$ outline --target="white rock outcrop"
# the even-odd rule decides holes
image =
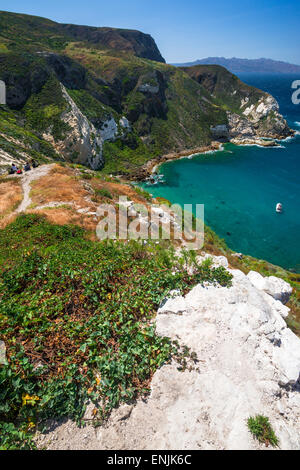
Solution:
[[[262,97],[256,105],[253,104],[245,109],[243,112],[244,116],[251,117],[251,119],[257,122],[261,119],[266,116],[272,111],[277,113],[279,110],[279,105],[275,98],[273,96],[269,95],[266,97]],[[244,107],[247,103],[243,102],[241,107]]]
[[[247,140],[252,139],[254,144],[258,138],[267,138],[280,139],[292,135],[292,133],[283,117],[279,112],[279,105],[275,98],[271,95],[265,94],[255,103],[249,104],[249,98],[247,97],[241,100],[241,113],[234,113],[227,111],[228,127],[230,140],[237,144],[243,144],[243,140]],[[261,144],[258,140],[257,144]]]
[[[254,275],[247,276],[239,270],[231,270],[233,280],[231,288],[197,285],[185,297],[179,296],[168,299],[159,309],[156,320],[157,334],[169,337],[197,353],[198,362],[191,370],[179,371],[176,362],[166,365],[156,372],[152,381],[151,394],[147,400],[139,400],[136,405],[125,405],[114,411],[106,424],[96,430],[91,426],[80,430],[71,420],[61,425],[40,441],[50,449],[156,449],[164,450],[175,449],[263,449],[267,447],[255,441],[247,429],[247,417],[262,414],[268,417],[280,442],[280,449],[300,449],[300,340],[288,328],[283,318],[289,309],[265,291],[264,285],[253,284]]]
[[[96,129],[95,127],[81,111],[68,93],[65,87],[61,83],[62,93],[64,98],[68,104],[68,108],[61,116],[61,120],[68,125],[69,130],[65,132],[64,140],[56,142],[53,137],[50,129],[43,134],[43,138],[51,143],[58,153],[65,155],[66,159],[89,166],[92,170],[97,170],[102,168],[104,164],[103,151],[103,143],[106,141],[113,141],[131,131],[130,124],[126,117],[122,117],[117,124],[113,116],[105,120],[102,125],[101,129]]]
[[[66,158],[78,163],[87,165],[94,170],[101,169],[104,163],[102,151],[103,140],[100,133],[80,110],[68,93],[65,87],[61,83],[62,93],[64,98],[68,104],[68,108],[61,116],[61,120],[67,124],[69,129],[66,133],[64,139],[57,142],[54,139],[51,133],[51,129],[47,132],[43,134],[43,138],[51,143],[58,153],[69,156]]]
[[[292,293],[292,288],[290,284],[281,279],[277,277],[272,276],[268,277],[264,277],[260,274],[254,271],[248,273],[247,277],[256,288],[265,292],[270,295],[275,299],[280,301],[285,304],[289,299]]]

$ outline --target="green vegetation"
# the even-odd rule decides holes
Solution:
[[[113,199],[113,197],[111,193],[107,189],[103,188],[97,188],[95,189],[95,193],[97,196],[104,197],[109,199]]]
[[[247,422],[248,428],[251,433],[259,442],[264,444],[267,446],[272,445],[270,446],[276,447],[279,445],[279,441],[275,434],[267,417],[261,415],[257,415],[254,417],[250,417]]]
[[[11,50],[23,50],[34,51],[44,49],[61,51],[66,46],[69,36],[61,31],[59,25],[54,22],[44,18],[1,11],[0,21],[1,41],[3,39],[7,47]]]
[[[139,45],[129,31],[111,30],[111,43],[99,27],[97,42],[90,43],[87,39],[88,28],[78,31],[74,25],[64,26],[46,19],[2,12],[0,22],[0,41],[3,45],[0,64],[0,78],[7,81],[9,89],[25,84],[24,95],[16,105],[23,116],[23,126],[39,137],[47,129],[57,141],[63,140],[69,128],[60,117],[68,106],[63,98],[59,82],[63,83],[70,95],[84,115],[100,130],[105,120],[114,117],[117,123],[122,116],[128,117],[133,132],[125,132],[114,142],[105,142],[103,151],[105,162],[105,173],[134,174],[147,161],[160,155],[190,149],[209,144],[212,138],[210,127],[227,123],[227,110],[242,114],[241,100],[247,98],[247,105],[255,104],[264,93],[244,84],[235,76],[219,66],[200,66],[183,69],[176,68],[161,62],[155,62],[140,56]],[[70,143],[62,151],[66,159],[75,162],[79,157],[78,152],[71,152]],[[142,92],[140,86],[147,83],[158,87],[158,91],[153,93]],[[48,50],[52,55],[35,53]],[[133,48],[128,52],[130,43]],[[114,48],[118,42],[118,51]],[[152,51],[156,48],[154,43]]]
[[[85,116],[92,122],[96,125],[101,126],[101,122],[110,119],[112,115],[117,118],[117,113],[111,108],[103,104],[98,100],[91,95],[88,91],[84,90],[74,90],[68,89],[68,92],[71,97]]]
[[[13,111],[6,107],[0,107],[0,134],[1,132],[0,141],[1,149],[16,158],[22,158],[23,154],[27,154],[29,158],[33,158],[40,163],[44,163],[49,162],[49,159],[58,159],[59,157],[56,153],[51,144],[36,135],[30,130],[26,129],[21,125],[22,119],[21,113],[17,111]]]
[[[84,231],[76,226],[53,226],[37,215],[23,215],[1,232],[0,243],[0,264],[1,268],[0,287],[0,320],[1,338],[7,346],[8,365],[0,366],[0,448],[32,448],[30,433],[39,424],[50,418],[70,417],[81,422],[87,401],[91,400],[99,406],[98,420],[104,419],[112,408],[123,402],[130,402],[140,395],[148,393],[150,380],[155,371],[173,355],[179,354],[177,347],[166,338],[157,337],[153,326],[150,322],[163,298],[173,289],[178,289],[184,294],[195,284],[206,281],[229,286],[232,278],[223,268],[213,269],[206,265],[197,267],[196,274],[190,277],[182,268],[172,276],[173,269],[180,268],[185,261],[176,258],[172,247],[156,245],[145,247],[136,242],[125,244],[109,242],[92,242],[86,239]]]
[[[24,109],[26,118],[26,126],[31,129],[34,129],[40,133],[50,128],[52,129],[52,134],[55,140],[63,140],[65,134],[70,128],[65,122],[60,119],[62,112],[66,111],[68,107],[66,102],[63,97],[61,88],[56,76],[51,76],[38,94],[32,94],[30,98],[27,102]]]
[[[264,92],[256,88],[243,83],[240,79],[225,68],[221,66],[213,65],[198,65],[200,66],[186,67],[182,68],[191,78],[201,85],[211,94],[215,97],[215,104],[225,111],[227,110],[235,113],[241,115],[246,107],[256,104],[265,94]],[[241,106],[242,99],[245,104],[243,108]]]
[[[151,202],[152,200],[152,196],[146,191],[141,188],[140,188],[134,184],[132,184],[132,186],[136,192],[138,194],[143,197],[148,201]]]

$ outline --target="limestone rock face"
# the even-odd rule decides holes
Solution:
[[[292,293],[292,287],[288,283],[281,279],[273,276],[268,277],[264,277],[256,272],[250,271],[247,276],[255,287],[265,292],[273,297],[274,299],[279,300],[283,303],[287,303]]]
[[[151,386],[151,396],[146,400],[139,400],[134,407],[122,406],[113,412],[107,423],[96,431],[91,426],[81,430],[69,421],[56,428],[50,435],[49,449],[158,449],[162,450],[175,449],[265,449],[250,434],[247,427],[247,417],[262,414],[268,417],[280,442],[280,449],[300,449],[300,385],[299,381],[300,361],[300,340],[288,328],[283,318],[289,309],[272,296],[279,291],[276,285],[270,293],[266,293],[264,283],[258,284],[253,275],[247,276],[239,270],[229,270],[233,276],[232,288],[196,285],[185,297],[179,296],[170,298],[159,309],[156,320],[157,333],[171,338],[188,347],[197,354],[198,361],[191,370],[179,371],[177,362],[165,365],[155,373]],[[218,260],[224,265],[224,260]]]
[[[261,138],[265,137],[272,138],[283,138],[291,135],[291,131],[288,126],[287,122],[279,112],[279,106],[277,101],[270,95],[266,94],[262,97],[254,104],[249,105],[249,100],[247,97],[241,101],[241,107],[242,115],[230,112],[227,112],[229,132],[231,139],[255,138]]]
[[[95,128],[83,114],[69,95],[63,85],[61,85],[63,96],[70,107],[61,115],[61,120],[65,122],[68,125],[69,129],[63,141],[56,142],[50,132],[44,133],[42,137],[53,145],[57,152],[63,154],[67,160],[87,165],[94,170],[102,169],[104,162],[102,151],[103,140],[101,136],[100,131]]]
[[[61,84],[63,96],[70,107],[61,115],[61,119],[68,125],[69,129],[66,133],[65,139],[56,143],[50,131],[44,134],[43,138],[48,141],[53,145],[57,152],[65,156],[66,160],[83,164],[88,166],[94,170],[98,170],[102,168],[104,164],[103,151],[103,143],[108,140],[112,141],[122,136],[131,130],[129,122],[125,117],[120,118],[118,124],[112,116],[103,122],[101,129],[96,129],[95,127],[80,110],[68,93],[65,87]]]

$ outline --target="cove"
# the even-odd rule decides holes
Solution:
[[[227,244],[233,250],[265,260],[293,271],[300,272],[300,249],[299,245],[300,223],[299,210],[300,182],[300,137],[298,134],[295,138],[282,141],[279,148],[266,148],[255,146],[236,146],[232,144],[224,144],[224,150],[168,162],[159,167],[159,173],[164,175],[164,183],[153,185],[143,184],[143,188],[155,196],[160,196],[179,204],[200,203],[205,205],[205,223],[213,229]],[[281,110],[292,128],[300,130],[300,120],[298,108],[291,103],[290,85],[292,77],[261,77],[249,77],[247,82],[260,87],[272,93],[281,105]],[[279,201],[283,204],[284,212],[280,214],[276,213],[275,206]]]

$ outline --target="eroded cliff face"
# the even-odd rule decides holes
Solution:
[[[279,105],[275,98],[269,94],[244,83],[223,67],[211,65],[200,65],[192,67],[184,67],[183,70],[195,81],[205,88],[217,102],[221,106],[226,105],[227,109],[226,116],[223,122],[211,128],[212,135],[216,138],[232,141],[238,143],[245,141],[253,141],[264,138],[277,139],[282,139],[294,134],[283,117],[279,112]]]
[[[0,109],[0,130],[3,134],[3,167],[7,169],[9,158],[22,161],[23,153],[42,162],[51,159],[63,159],[84,164],[94,169],[101,169],[105,163],[110,173],[135,175],[148,161],[163,155],[185,152],[195,153],[196,149],[210,145],[215,139],[243,143],[254,142],[272,145],[262,138],[281,139],[293,134],[280,114],[276,100],[266,93],[244,83],[221,66],[202,66],[178,68],[165,64],[154,41],[149,35],[129,30],[71,25],[63,25],[44,19],[24,15],[0,14],[0,36],[4,34],[16,45],[0,55],[0,80],[4,80],[7,86],[7,109]],[[10,135],[17,139],[18,145],[11,147]],[[34,29],[35,36],[28,26],[28,20]],[[33,135],[28,146],[28,131]],[[64,88],[63,97],[60,83]]]
[[[229,138],[239,140],[259,137],[264,138],[283,139],[293,134],[286,121],[279,112],[279,106],[277,101],[270,95],[266,94],[255,103],[249,104],[249,98],[247,97],[241,101],[241,114],[227,112],[228,122]]]
[[[113,141],[117,138],[125,135],[130,129],[130,125],[127,119],[123,116],[117,123],[112,115],[104,121],[100,129],[96,129],[95,127],[80,110],[68,93],[65,87],[61,85],[63,96],[69,107],[60,117],[67,127],[63,140],[55,141],[50,127],[47,132],[42,135],[46,141],[50,142],[59,154],[64,156],[66,160],[85,165],[94,170],[98,170],[102,169],[104,165],[103,150],[103,143],[108,140]]]

